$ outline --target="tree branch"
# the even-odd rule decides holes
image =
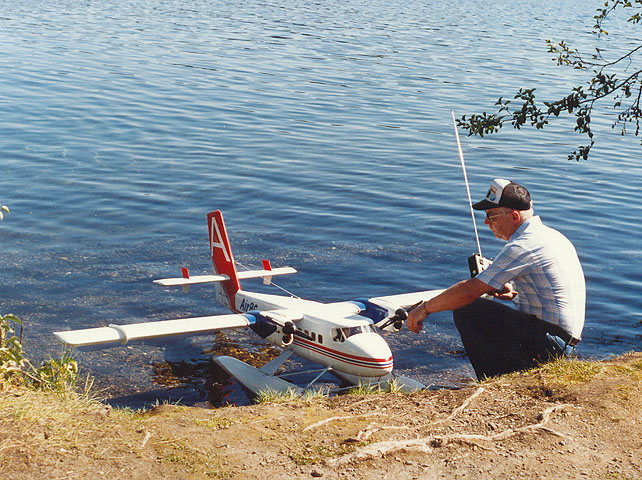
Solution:
[[[535,99],[535,88],[520,89],[513,100],[521,101],[512,109],[511,101],[500,98],[496,103],[497,113],[471,114],[467,120],[466,114],[458,121],[458,125],[468,131],[468,136],[477,135],[482,136],[498,132],[508,120],[516,130],[528,125],[542,130],[552,118],[567,114],[575,117],[575,131],[588,137],[590,141],[589,146],[580,146],[567,157],[574,160],[587,159],[590,151],[595,143],[591,123],[591,117],[595,104],[614,95],[613,106],[614,110],[619,110],[618,116],[612,127],[622,125],[622,135],[626,135],[626,124],[636,122],[635,136],[639,135],[642,112],[640,108],[640,95],[642,91],[642,69],[638,69],[624,78],[618,78],[617,73],[609,73],[624,60],[628,60],[629,64],[624,66],[624,74],[633,64],[634,56],[642,52],[642,44],[633,48],[613,61],[606,61],[601,50],[597,48],[593,58],[605,61],[586,62],[578,50],[571,50],[563,40],[556,45],[547,40],[549,52],[556,53],[558,65],[567,65],[584,71],[594,67],[593,76],[587,83],[588,88],[577,86],[573,88],[571,93],[558,100],[536,104]],[[633,7],[642,10],[642,0],[618,0],[611,2],[607,0],[603,8],[597,10],[594,28],[598,36],[608,34],[602,27],[605,20],[616,9]],[[642,11],[628,17],[628,21],[634,23],[642,23]],[[629,99],[638,88],[637,95],[630,104],[622,106],[623,99]]]

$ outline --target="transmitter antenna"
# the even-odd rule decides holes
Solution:
[[[457,127],[454,111],[451,111],[454,128],[458,149],[460,159],[467,192],[471,215],[474,228],[475,236],[477,244],[478,252],[480,258],[482,255],[479,237],[478,233],[474,214],[474,210],[472,206],[472,202],[466,170],[462,149],[458,132]]]

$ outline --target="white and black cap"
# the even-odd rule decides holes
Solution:
[[[529,210],[532,206],[530,194],[526,188],[512,181],[504,179],[494,179],[489,189],[485,199],[472,205],[475,210],[486,210],[501,207],[506,207],[515,210]]]

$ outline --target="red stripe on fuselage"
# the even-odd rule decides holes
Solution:
[[[331,349],[319,344],[295,337],[294,341],[295,345],[305,348],[314,352],[339,361],[348,364],[378,370],[391,369],[393,365],[393,357],[391,356],[386,359],[358,356]]]

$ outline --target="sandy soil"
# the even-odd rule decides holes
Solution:
[[[154,478],[193,479],[211,478],[226,479],[308,478],[382,479],[485,478],[500,479],[642,479],[642,354],[638,353],[604,362],[559,361],[530,372],[506,376],[458,390],[425,391],[409,394],[348,395],[304,401],[211,409],[163,405],[146,412],[113,410],[103,404],[72,399],[64,400],[4,384],[0,396],[0,477],[8,479]]]

